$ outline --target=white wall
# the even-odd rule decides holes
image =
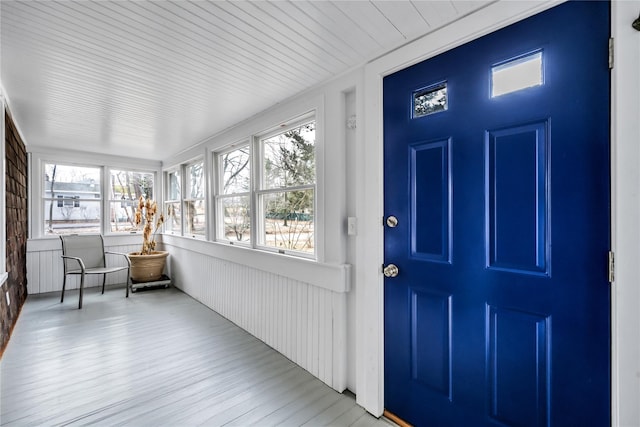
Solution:
[[[345,113],[348,123],[345,139],[345,155],[347,167],[346,182],[352,184],[345,186],[346,190],[347,209],[346,216],[356,218],[356,186],[352,185],[356,182],[356,153],[357,137],[363,133],[358,131],[358,117],[362,120],[362,115],[357,112],[357,93],[355,89],[345,93]],[[348,294],[347,301],[347,352],[348,356],[347,377],[347,389],[356,392],[356,339],[357,335],[356,320],[357,289],[355,285],[354,274],[352,270],[351,283],[351,290]],[[351,265],[355,265],[356,257],[357,220],[355,234],[348,235],[347,244],[347,257],[346,262]]]

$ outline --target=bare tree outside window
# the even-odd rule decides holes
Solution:
[[[215,163],[217,168],[216,209],[216,238],[231,243],[238,243],[285,253],[307,256],[315,254],[315,232],[316,162],[315,154],[316,144],[316,122],[312,119],[302,119],[288,127],[282,126],[280,131],[274,131],[216,154]],[[258,173],[256,177],[251,176],[253,172]]]
[[[110,195],[109,199],[110,207],[110,216],[111,232],[131,232],[137,230],[135,223],[135,209],[141,196],[147,199],[153,199],[154,174],[150,172],[115,170],[110,170]]]
[[[49,202],[48,218],[48,222],[47,233],[53,233],[54,226],[53,221],[53,211],[54,199],[56,198],[55,189],[56,174],[57,170],[57,165],[46,165],[45,178],[45,184],[48,183],[49,185],[49,195],[51,199]]]
[[[218,198],[218,210],[223,220],[223,226],[220,232],[224,239],[240,242],[249,242],[251,223],[250,199],[251,173],[249,144],[223,154],[219,156],[220,167],[222,178],[222,185],[221,194]]]
[[[165,203],[165,210],[166,214],[163,232],[173,234],[181,234],[181,223],[182,219],[181,202],[182,193],[181,186],[181,169],[171,171],[166,173],[167,191]]]
[[[315,120],[262,140],[263,156],[262,168],[264,187],[261,191],[262,208],[264,217],[262,241],[263,245],[285,250],[300,251],[310,253],[314,252],[314,215],[316,172],[315,167]]]
[[[204,162],[201,161],[187,165],[186,170],[187,185],[186,194],[184,201],[186,228],[185,232],[187,235],[204,237],[206,235],[205,196]]]

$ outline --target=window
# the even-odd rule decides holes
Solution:
[[[491,67],[491,83],[492,91],[491,96],[495,97],[528,88],[543,85],[543,59],[542,52],[540,51],[534,53],[522,56]]]
[[[135,221],[135,210],[138,203],[138,199],[142,196],[145,198],[153,198],[154,174],[149,172],[119,170],[111,169],[109,174],[110,178],[109,207],[109,215],[110,231],[114,233],[121,232],[131,232],[136,230]]]
[[[186,165],[182,165],[177,169],[166,173],[167,187],[167,194],[165,204],[166,216],[164,226],[164,232],[179,235],[183,234],[187,236],[198,237],[206,237],[206,196],[204,162],[200,160]]]
[[[186,235],[195,236],[206,237],[206,227],[205,208],[206,204],[205,197],[205,188],[204,163],[200,161],[186,166],[185,178],[186,178],[184,205],[185,231]]]
[[[315,119],[308,117],[254,138],[252,144],[247,142],[216,154],[215,163],[217,168],[216,209],[216,240],[237,243],[267,250],[309,257],[315,257],[316,158]]]
[[[155,171],[129,170],[104,166],[83,166],[59,163],[43,159],[35,161],[42,165],[42,169],[38,168],[37,183],[34,187],[35,194],[41,194],[41,202],[34,204],[33,214],[36,219],[33,224],[38,224],[33,231],[35,236],[49,236],[65,234],[108,233],[129,233],[137,230],[134,224],[134,210],[139,196],[154,197]]]
[[[251,243],[251,237],[251,202],[251,176],[250,147],[247,143],[240,147],[218,155],[218,169],[220,176],[218,182],[220,187],[217,192],[216,202],[217,218],[219,218],[217,232],[220,240],[225,240],[232,242]]]
[[[79,201],[79,197],[77,196],[68,196],[58,195],[57,198],[57,207],[78,207],[80,206]]]
[[[413,118],[417,118],[443,111],[448,110],[447,97],[447,82],[442,82],[440,83],[423,88],[413,93]]]
[[[291,251],[315,254],[314,235],[314,217],[316,176],[315,161],[315,120],[296,125],[286,130],[259,139],[260,171],[259,187],[257,191],[258,200],[259,222],[258,245],[275,249],[283,253]]]
[[[176,170],[167,173],[167,196],[165,204],[166,207],[165,212],[167,213],[164,225],[164,231],[167,233],[181,235],[181,177],[180,170]]]
[[[45,234],[97,233],[101,233],[101,223],[102,201],[101,179],[102,169],[98,167],[83,167],[50,163],[45,163],[43,194],[43,219]]]

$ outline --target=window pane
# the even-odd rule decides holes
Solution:
[[[100,182],[101,168],[96,168],[82,167],[54,164],[45,164],[45,169],[44,198],[55,198],[60,195],[64,197],[95,198],[101,198],[101,193]]]
[[[531,87],[542,85],[543,81],[542,66],[542,52],[536,52],[536,53],[515,59],[505,63],[492,67],[492,97],[494,97]]]
[[[154,173],[114,170],[110,170],[110,200],[138,200],[141,195],[147,198],[153,199]]]
[[[265,246],[273,247],[284,250],[293,250],[314,253],[314,190],[303,190],[265,194],[261,196],[264,215],[262,242]]]
[[[180,202],[165,203],[166,208],[164,213],[165,217],[164,228],[164,232],[168,233],[177,234],[181,234],[181,215]]]
[[[101,233],[101,200],[95,200],[77,199],[71,204],[64,203],[60,207],[58,198],[52,199],[44,200],[44,229],[46,235],[55,234],[96,233]]]
[[[206,232],[205,209],[205,204],[204,200],[185,200],[185,219],[186,223],[185,226],[186,234],[192,236],[205,236]]]
[[[310,122],[277,135],[262,140],[263,148],[263,165],[262,165],[264,185],[266,189],[289,187],[310,184],[315,184],[315,160],[314,156],[315,140],[315,122]]]
[[[45,234],[97,233],[101,233],[101,168],[53,164],[45,164],[43,210],[43,219]]]
[[[188,185],[187,193],[189,198],[195,199],[200,198],[204,198],[204,172],[203,163],[201,162],[195,164],[189,165],[186,172],[188,181],[186,185]]]
[[[237,196],[233,197],[226,197],[219,200],[223,221],[223,234],[222,238],[226,239],[230,241],[247,242],[251,241],[250,230],[250,200],[249,196]]]
[[[244,193],[250,191],[250,162],[249,147],[248,146],[220,155],[220,168],[222,175],[222,194],[227,194]]]
[[[413,113],[413,117],[416,118],[442,111],[447,110],[447,84],[445,82],[425,88],[421,89],[413,93],[413,102],[414,108]]]
[[[181,194],[180,175],[180,171],[176,171],[168,173],[168,195],[167,193],[168,200],[180,200]]]
[[[138,202],[131,200],[122,200],[118,202],[110,202],[110,232],[131,232],[137,230],[134,220],[135,216],[135,212]]]
[[[129,232],[137,230],[134,223],[135,211],[140,196],[147,198],[153,198],[153,194],[154,174],[146,172],[124,171],[120,170],[110,170],[110,201],[109,205],[110,209],[110,232]]]

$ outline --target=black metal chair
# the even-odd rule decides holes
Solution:
[[[67,275],[81,275],[79,294],[79,309],[82,308],[85,275],[90,274],[103,274],[102,294],[104,294],[107,274],[125,270],[127,270],[126,293],[127,298],[129,294],[130,261],[127,255],[123,253],[106,251],[104,249],[104,243],[102,235],[67,235],[60,236],[62,243],[62,254],[64,269],[61,303],[63,302],[66,283]],[[125,258],[127,265],[123,266],[107,267],[105,254],[111,254],[120,255]]]

